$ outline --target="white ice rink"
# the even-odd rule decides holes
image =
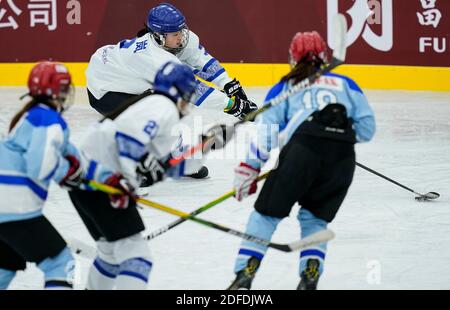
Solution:
[[[450,289],[450,93],[386,91],[366,91],[375,112],[377,120],[377,135],[371,143],[357,146],[358,161],[420,192],[436,191],[442,195],[436,202],[419,203],[414,200],[414,195],[378,177],[358,169],[351,189],[336,219],[330,226],[338,236],[329,245],[325,272],[319,284],[319,289]],[[240,240],[233,236],[193,223],[184,223],[150,242],[154,260],[149,289],[225,289],[233,278],[233,267]],[[220,159],[214,154],[206,161],[212,178],[201,181],[169,181],[152,188],[150,199],[189,212],[231,190],[233,169],[240,159]],[[253,289],[295,289],[298,283],[298,253],[287,254],[270,249],[254,282]],[[44,212],[62,234],[94,244],[70,202],[65,191],[53,185]],[[243,231],[256,196],[241,203],[231,199],[199,216]],[[73,142],[77,143],[91,124],[99,118],[86,102],[85,89],[78,89],[78,96],[75,104],[66,116],[71,128]],[[22,104],[17,98],[26,91],[18,88],[0,88],[0,133],[5,134],[7,123]],[[296,217],[299,207],[295,207],[291,216],[283,221],[273,238],[274,242],[289,242],[299,239],[299,229]],[[29,264],[28,270],[18,275],[12,285],[11,289],[39,289],[44,279],[39,270]],[[158,210],[146,209],[141,211],[148,233],[177,219]],[[77,256],[76,289],[83,289],[89,263],[87,259]],[[209,123],[222,119],[225,115],[203,109],[194,111]],[[244,138],[241,134],[225,153],[243,155]],[[255,88],[247,92],[258,104],[262,101],[267,89]]]

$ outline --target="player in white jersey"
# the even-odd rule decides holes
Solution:
[[[147,242],[142,238],[141,233],[145,228],[141,218],[135,206],[133,191],[140,183],[140,179],[143,175],[153,184],[162,180],[166,176],[178,177],[197,171],[204,159],[187,159],[178,166],[171,168],[164,164],[175,152],[184,151],[180,143],[180,133],[175,131],[186,111],[196,86],[195,78],[190,68],[185,65],[169,62],[156,74],[153,93],[140,95],[114,114],[100,123],[89,133],[81,147],[86,156],[122,174],[127,178],[120,177],[108,179],[107,184],[120,188],[126,194],[109,196],[101,192],[76,190],[70,192],[71,199],[93,238],[97,241],[98,255],[93,264],[89,276],[87,289],[110,289],[114,286],[118,289],[145,289],[152,266],[152,260]],[[223,137],[222,126],[216,126],[214,130],[218,132],[218,138]]]
[[[213,107],[240,118],[257,109],[257,105],[249,101],[239,82],[235,79],[231,79],[219,62],[213,56],[209,55],[201,44],[198,36],[188,29],[185,18],[181,12],[170,4],[162,3],[149,11],[146,28],[139,32],[137,37],[131,40],[125,40],[115,45],[104,46],[95,52],[91,59],[86,74],[89,99],[93,108],[104,115],[112,112],[123,104],[124,100],[151,90],[157,70],[164,64],[170,61],[187,64],[197,76],[206,81],[213,83],[218,89],[212,88],[201,82],[197,82],[195,94],[193,98],[194,105]]]
[[[28,82],[29,94],[33,99],[12,119],[9,132],[4,140],[0,141],[0,193],[2,198],[0,202],[0,289],[6,289],[18,270],[26,269],[26,262],[36,263],[38,268],[44,273],[46,289],[68,289],[72,287],[70,280],[70,272],[74,266],[72,256],[64,240],[43,214],[42,210],[48,195],[48,189],[52,180],[66,187],[78,187],[84,175],[80,163],[80,157],[76,149],[69,141],[69,129],[61,115],[68,107],[70,102],[67,98],[70,92],[71,77],[65,65],[48,62],[40,62],[31,71]]]

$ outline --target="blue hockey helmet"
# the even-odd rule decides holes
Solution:
[[[182,115],[186,115],[186,110],[181,105],[181,101],[190,102],[193,94],[194,94],[197,84],[195,77],[191,69],[186,65],[173,62],[168,62],[159,69],[156,75],[153,88],[156,93],[162,93],[172,98],[177,105],[177,107]]]
[[[189,41],[189,32],[184,15],[177,8],[170,4],[166,3],[162,3],[151,9],[148,15],[147,22],[147,27],[152,34],[159,45],[166,50],[174,54],[180,53],[187,45]],[[166,47],[165,35],[169,33],[176,33],[182,31],[182,39],[179,47],[173,48]]]
[[[151,9],[148,16],[147,21],[147,26],[152,32],[162,34],[170,33],[174,33],[180,31],[186,27],[186,20],[183,14],[176,8],[172,5],[167,3],[162,3],[157,6]]]

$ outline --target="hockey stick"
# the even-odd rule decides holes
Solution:
[[[189,214],[155,202],[140,198],[137,198],[137,202],[143,205],[168,213],[178,216],[184,219],[196,222],[200,224],[241,238],[271,248],[286,252],[290,252],[295,251],[307,246],[314,244],[326,242],[334,238],[334,233],[330,230],[325,230],[302,240],[301,240],[287,244],[282,244],[274,243],[264,239],[259,238],[249,234],[235,230],[231,228],[192,216]],[[110,194],[121,194],[121,191],[113,187],[92,181],[90,181],[89,186],[100,191]]]
[[[290,243],[286,244],[282,244],[274,243],[245,234],[238,232],[241,234],[248,236],[247,240],[254,242],[285,252],[291,252],[296,251],[312,246],[332,240],[335,236],[334,232],[329,229],[318,232],[300,240]],[[89,259],[94,259],[97,255],[97,250],[93,247],[82,241],[78,239],[66,238],[66,242],[73,253],[77,254]],[[236,234],[232,233],[231,234],[241,238],[243,236]]]
[[[331,62],[326,65],[316,72],[294,86],[272,99],[259,109],[247,115],[244,119],[237,122],[231,126],[229,126],[228,134],[232,136],[234,134],[236,127],[237,127],[249,121],[253,121],[257,116],[271,108],[281,103],[294,94],[314,84],[317,79],[341,65],[345,62],[347,49],[346,39],[347,31],[347,23],[344,15],[338,14],[334,20],[335,40],[336,43]],[[185,159],[190,157],[197,152],[203,149],[206,144],[212,140],[215,136],[208,136],[200,143],[179,156],[169,159],[167,163],[168,167],[172,167],[177,165]]]
[[[418,201],[422,201],[420,202],[438,199],[440,196],[440,194],[436,192],[430,192],[426,194],[422,194],[417,192],[412,189],[405,186],[387,177],[382,174],[375,171],[370,168],[363,165],[359,163],[356,163],[357,166],[365,170],[382,178],[400,187],[417,195],[415,198]]]
[[[181,218],[159,229],[144,237],[147,240],[151,240],[168,231],[182,223],[188,220],[188,219],[206,211],[211,208],[228,199],[234,196],[236,192],[233,190],[216,199],[188,214],[188,218]],[[258,182],[266,179],[270,173],[270,171],[256,178]]]

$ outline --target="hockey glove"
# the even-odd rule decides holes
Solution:
[[[258,106],[254,103],[249,100],[242,99],[238,97],[234,97],[231,99],[233,102],[231,108],[225,109],[225,113],[230,114],[242,120],[249,114],[253,112],[258,110]]]
[[[148,153],[143,156],[137,166],[136,171],[141,178],[142,179],[141,183],[141,187],[148,187],[153,185],[163,180],[165,175],[166,170],[163,164],[152,154]]]
[[[69,190],[77,188],[81,185],[83,177],[83,171],[79,161],[76,157],[72,155],[69,155],[64,158],[69,162],[69,168],[67,173],[64,177],[60,182],[60,186]]]
[[[222,124],[216,125],[211,128],[201,137],[203,141],[210,139],[211,141],[207,143],[203,149],[204,153],[210,150],[218,150],[223,149],[226,145],[232,138],[234,134],[234,126],[229,126]]]
[[[240,82],[235,79],[234,80],[228,83],[224,86],[224,91],[226,95],[230,98],[237,97],[243,100],[248,100],[248,98],[240,83]]]
[[[257,192],[257,178],[260,172],[260,169],[256,169],[245,163],[241,163],[235,170],[234,188],[236,192],[235,197],[238,201],[242,201],[245,198]]]
[[[129,206],[131,201],[135,201],[134,187],[130,183],[127,179],[118,173],[113,175],[106,180],[105,184],[115,188],[123,192],[120,194],[110,194],[109,196],[112,207],[116,209],[127,209]]]

